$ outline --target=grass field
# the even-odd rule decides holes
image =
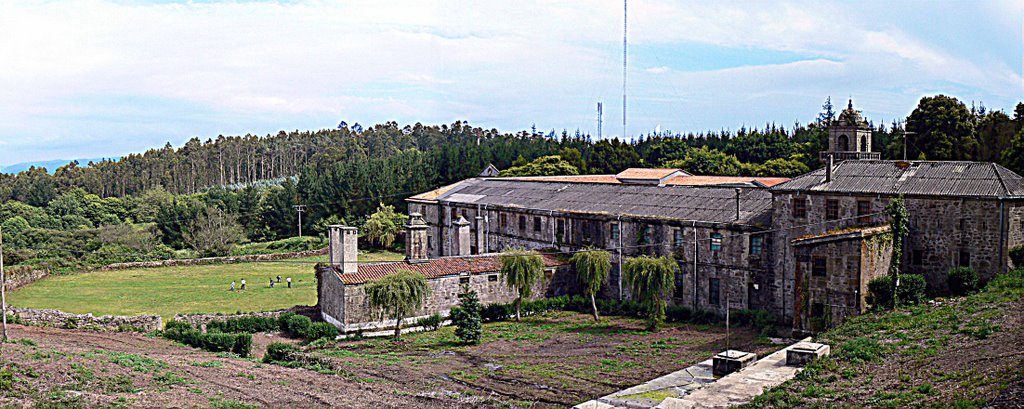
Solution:
[[[273,310],[317,303],[313,266],[317,262],[326,262],[326,256],[271,262],[172,267],[94,272],[50,277],[8,294],[8,303],[18,307],[55,309],[75,313],[91,313],[95,315],[126,315],[155,314],[170,320],[176,313],[225,313]],[[360,253],[360,262],[371,262],[403,259],[401,254],[388,252]],[[242,278],[247,279],[247,290],[230,292],[230,284],[233,279],[238,287]],[[282,283],[268,289],[269,279],[278,275],[282,276]],[[294,288],[288,289],[283,281],[287,277],[292,277]]]

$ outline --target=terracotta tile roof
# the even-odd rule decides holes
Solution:
[[[408,270],[421,273],[428,279],[458,275],[465,273],[476,274],[497,272],[501,269],[500,254],[487,254],[489,255],[454,257],[446,257],[430,260],[424,263],[393,262],[366,264],[358,265],[358,272],[353,274],[343,274],[335,268],[335,273],[346,285],[353,284],[364,284],[370,281],[384,277],[399,270]],[[567,262],[552,255],[542,254],[546,267],[566,266]]]
[[[885,224],[878,226],[858,226],[835,229],[820,233],[814,233],[798,237],[791,242],[795,245],[808,244],[812,242],[817,242],[868,237],[889,232],[891,225]]]
[[[747,184],[756,182],[768,187],[783,183],[790,180],[789,178],[779,177],[757,177],[735,176],[695,176],[680,176],[672,178],[665,182],[666,185],[695,186],[730,184]]]
[[[445,186],[426,192],[409,197],[409,200],[418,200],[431,201],[435,200],[440,196],[456,187],[465,181],[460,181],[455,183]]]
[[[652,180],[660,180],[670,176],[675,173],[679,172],[685,175],[687,174],[680,169],[670,168],[629,168],[615,175],[616,178],[621,179]]]
[[[684,175],[674,177],[664,182],[666,185],[687,186],[702,186],[728,184],[751,184],[756,182],[768,187],[783,183],[790,180],[789,178],[777,177],[718,176],[710,176]],[[501,180],[529,181],[538,182],[583,183],[622,184],[616,175],[567,175],[565,176],[542,176],[520,177],[501,178]]]

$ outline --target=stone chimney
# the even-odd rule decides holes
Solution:
[[[420,213],[414,212],[410,214],[408,223],[404,226],[406,229],[406,256],[405,260],[410,263],[420,263],[428,261],[427,234],[427,230],[428,226]]]
[[[477,254],[482,254],[487,253],[486,234],[486,222],[483,216],[480,216],[475,217],[476,227],[475,231],[476,235],[475,239],[476,241]]]
[[[739,221],[741,214],[741,198],[740,200],[741,194],[741,189],[739,188],[735,188],[735,219]]]
[[[471,247],[472,239],[470,231],[470,222],[463,217],[461,215],[454,223],[452,242],[453,248],[452,254],[456,256],[466,256],[471,254]]]
[[[344,274],[354,273],[358,272],[358,262],[357,258],[358,244],[358,228],[339,225],[331,225],[329,228],[329,262],[331,266],[340,268],[341,272]]]
[[[830,182],[832,181],[832,177],[834,164],[834,159],[833,155],[829,154],[827,159],[826,170],[826,177],[825,182]]]

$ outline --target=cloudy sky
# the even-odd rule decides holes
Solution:
[[[197,137],[330,128],[342,121],[371,124],[389,120],[437,124],[465,120],[475,125],[515,132],[532,127],[596,133],[596,102],[604,102],[605,135],[622,135],[622,2],[597,0],[563,1],[231,1],[4,1],[0,8],[0,163],[121,155]],[[664,128],[679,131],[733,129],[773,122],[788,125],[813,119],[827,95],[840,105],[849,97],[876,123],[906,116],[922,96],[943,93],[1008,111],[1024,97],[1022,47],[1024,7],[1020,1],[735,2],[632,0],[629,6],[628,135]]]

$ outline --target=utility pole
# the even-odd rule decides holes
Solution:
[[[602,102],[597,102],[597,132],[598,140],[602,140],[603,114],[603,106]]]
[[[904,130],[903,135],[903,140],[904,144],[903,149],[903,160],[906,161],[907,159],[907,135],[910,134],[916,134],[916,132],[913,132]]]
[[[627,13],[628,9],[627,4],[627,0],[624,0],[623,27],[623,102],[622,106],[623,112],[622,118],[623,122],[623,140],[627,139],[627,89],[626,85],[627,73]]]
[[[6,280],[4,268],[3,249],[3,241],[2,226],[0,226],[0,315],[2,315],[2,340],[5,344],[8,340],[7,325],[6,302],[5,294]]]
[[[294,205],[293,208],[297,209],[298,215],[298,236],[302,238],[302,214],[305,210],[306,206],[304,205]]]

